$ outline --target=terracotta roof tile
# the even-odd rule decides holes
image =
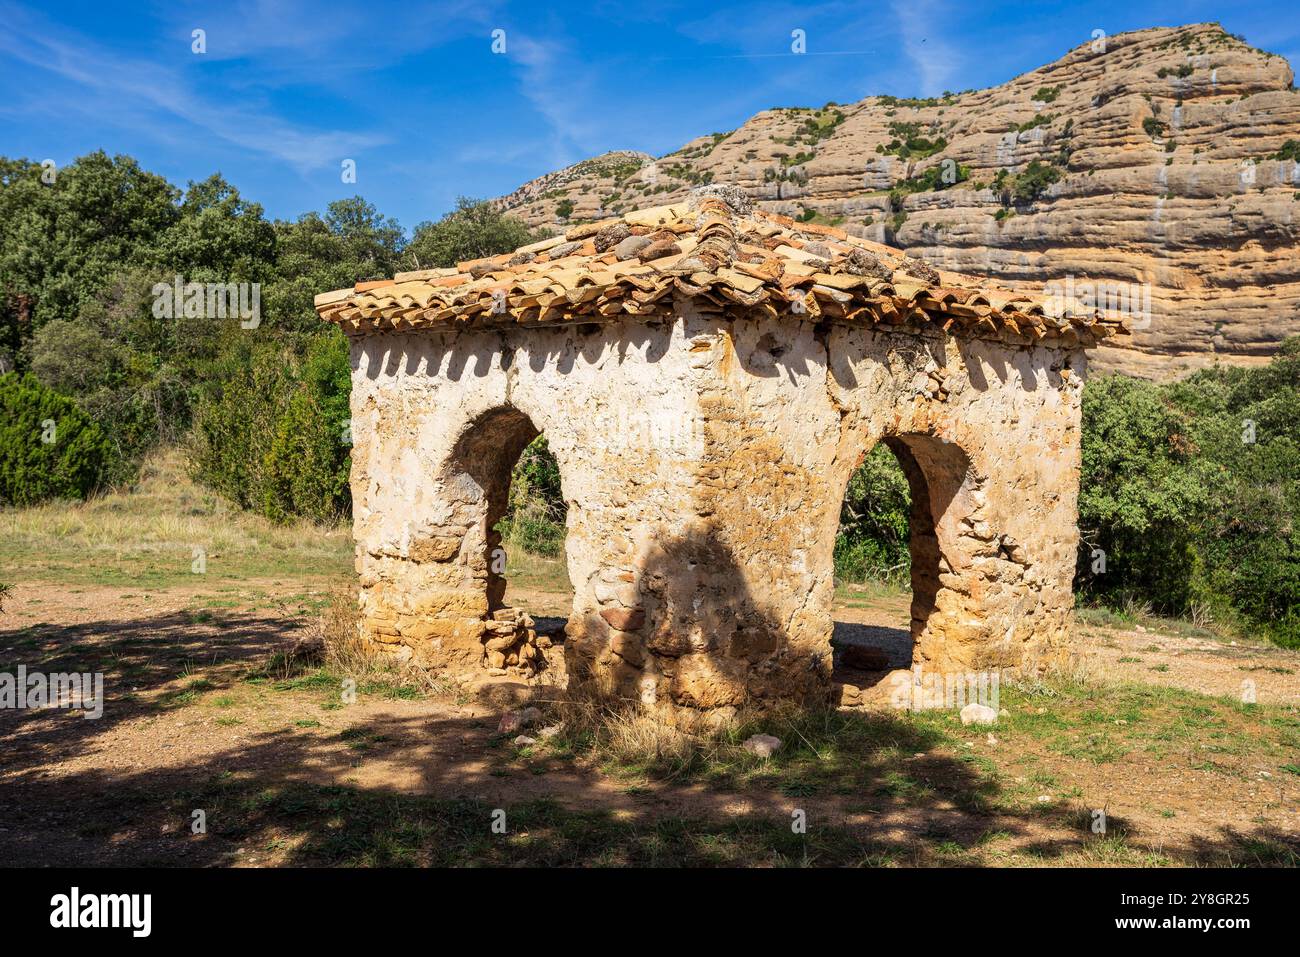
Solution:
[[[934,268],[895,249],[852,237],[842,230],[730,205],[720,196],[704,194],[688,202],[635,211],[620,217],[571,227],[564,234],[529,244],[514,252],[461,263],[456,268],[419,270],[316,296],[317,313],[354,336],[387,329],[418,330],[455,322],[489,326],[513,323],[590,322],[623,315],[669,316],[677,297],[692,298],[704,311],[737,316],[756,313],[805,321],[828,320],[860,325],[933,326],[961,335],[1030,344],[1048,338],[1086,346],[1105,336],[1126,331],[1119,321],[1081,307],[1048,316],[1044,302],[1017,292],[990,288],[981,281]],[[650,240],[626,242],[632,236]]]

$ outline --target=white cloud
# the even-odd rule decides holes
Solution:
[[[179,120],[192,128],[242,148],[269,156],[304,172],[323,168],[388,141],[385,136],[345,130],[314,130],[289,123],[248,97],[238,102],[195,93],[182,71],[157,61],[114,55],[87,37],[44,22],[23,11],[8,6],[2,10],[8,29],[0,33],[0,53],[25,64],[28,75],[45,73],[40,94],[26,101],[29,115],[48,115],[53,112],[91,114],[99,121],[175,142],[177,131],[165,122]]]
[[[891,7],[898,21],[903,43],[903,51],[916,67],[921,83],[921,95],[935,96],[950,88],[951,78],[960,71],[961,57],[957,50],[944,38],[938,25],[951,18],[943,3],[932,0],[893,0]]]

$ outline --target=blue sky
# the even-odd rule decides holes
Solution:
[[[795,4],[763,0],[717,5],[694,2],[491,3],[480,0],[434,4],[277,2],[15,4],[0,0],[0,153],[63,163],[94,149],[130,154],[179,185],[219,171],[274,216],[289,217],[359,192],[407,227],[445,212],[459,195],[495,196],[545,172],[613,148],[663,154],[699,134],[733,128],[764,107],[849,102],[874,93],[924,95],[996,84],[1062,55],[1101,28],[1110,34],[1143,27],[1215,20],[1253,44],[1300,64],[1300,17],[1293,2],[1113,2],[987,3],[908,0]],[[791,32],[805,30],[807,55],[791,54]],[[356,184],[341,181],[343,160],[356,160]],[[192,52],[193,30],[205,30],[207,53]],[[505,30],[505,54],[492,53],[492,31]]]

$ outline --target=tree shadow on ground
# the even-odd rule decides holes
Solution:
[[[442,701],[402,701],[394,713],[334,711],[345,727],[321,728],[319,701],[289,689],[287,727],[240,732],[211,747],[174,757],[160,746],[156,762],[84,765],[106,731],[142,728],[189,704],[175,694],[186,662],[202,662],[208,691],[238,684],[297,636],[301,623],[234,613],[198,625],[188,613],[169,613],[145,619],[2,631],[0,646],[42,668],[107,671],[105,717],[92,721],[68,711],[0,712],[0,860],[15,866],[437,865],[589,866],[594,865],[972,865],[998,863],[1007,845],[1046,864],[1094,847],[1096,863],[1145,863],[1133,842],[1151,841],[1136,824],[1111,816],[1106,836],[1092,835],[1088,810],[1065,804],[1009,810],[1001,785],[965,756],[943,754],[944,734],[902,712],[829,712],[771,719],[766,728],[790,743],[771,762],[717,763],[672,784],[596,772],[561,750],[516,747],[495,732],[495,716],[457,714]],[[1295,863],[1297,837],[1263,825],[1249,830],[1224,826],[1162,847],[1161,857],[1180,863]],[[207,833],[193,834],[194,811],[202,811]],[[804,834],[793,826],[797,811],[807,820]],[[206,714],[196,711],[191,727],[205,725]]]
[[[0,859],[18,866],[87,865],[227,866],[258,863],[285,866],[344,865],[764,865],[991,864],[995,842],[1016,842],[1044,863],[1085,847],[1091,839],[1086,812],[1066,805],[1012,812],[995,806],[1001,788],[965,761],[934,752],[941,735],[893,714],[840,714],[835,746],[814,740],[822,755],[794,744],[789,754],[741,782],[722,775],[705,776],[673,788],[603,786],[600,774],[576,774],[563,757],[517,752],[480,719],[423,714],[375,717],[327,734],[300,726],[251,734],[243,744],[170,766],[103,768],[62,773],[53,762],[4,771],[0,800]],[[1295,836],[1261,828],[1248,833],[1225,827],[1163,852],[1175,861],[1279,863],[1277,848],[1295,847]],[[416,790],[397,790],[383,781],[384,768],[422,770]],[[1142,838],[1131,823],[1110,819],[1111,840]],[[203,811],[206,834],[191,833],[194,811]],[[806,834],[791,827],[797,811],[806,815]],[[363,762],[372,770],[365,784],[354,779]],[[1120,853],[1115,863],[1136,863]]]
[[[12,770],[36,765],[47,758],[50,750],[79,750],[90,746],[94,739],[126,723],[184,705],[198,692],[233,685],[248,668],[267,664],[270,657],[288,654],[308,630],[308,623],[297,618],[234,612],[172,611],[146,617],[65,625],[37,624],[0,631],[0,672],[15,674],[20,664],[30,673],[102,673],[104,710],[100,718],[85,718],[81,710],[58,708],[0,710],[0,769]],[[190,674],[202,668],[202,679]]]

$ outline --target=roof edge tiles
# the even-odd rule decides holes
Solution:
[[[968,276],[941,271],[898,250],[850,236],[842,230],[755,209],[738,189],[717,186],[699,191],[687,202],[630,212],[622,216],[572,227],[563,234],[532,243],[514,252],[460,263],[456,267],[402,272],[391,280],[369,281],[314,297],[317,314],[354,336],[383,332],[562,323],[596,323],[636,316],[652,319],[672,316],[680,300],[689,299],[699,311],[733,317],[754,316],[888,328],[941,329],[967,338],[990,338],[1018,344],[1049,343],[1087,347],[1108,336],[1128,333],[1121,320],[1077,303],[997,289]]]

